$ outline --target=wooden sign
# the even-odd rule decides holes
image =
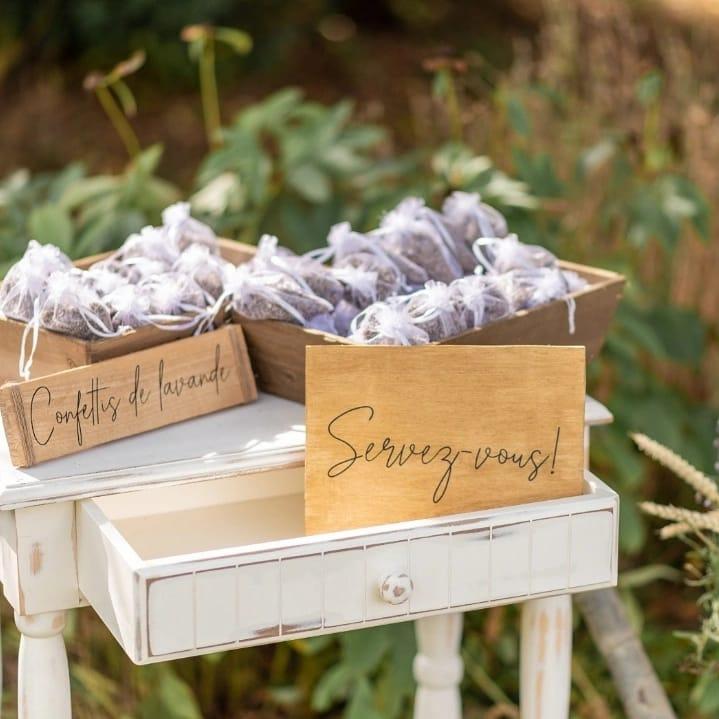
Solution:
[[[0,390],[0,409],[12,460],[16,466],[25,467],[101,444],[256,399],[257,392],[241,328],[233,325],[205,334],[175,341],[135,353],[21,382],[5,383]]]
[[[305,525],[309,534],[425,518],[581,494],[583,483],[583,428],[585,385],[585,351],[583,347],[495,346],[437,346],[403,347],[316,346],[307,348],[306,395],[307,444],[305,478]]]

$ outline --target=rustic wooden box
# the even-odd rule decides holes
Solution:
[[[538,345],[583,345],[587,349],[587,362],[598,354],[621,296],[624,280],[622,275],[609,271],[568,262],[560,262],[563,268],[575,271],[590,283],[586,288],[572,295],[576,303],[575,334],[569,332],[567,303],[563,300],[554,301],[546,305],[522,311],[504,320],[460,334],[439,344]],[[283,322],[249,320],[234,312],[232,320],[242,325],[250,356],[260,389],[291,400],[305,402],[305,347],[311,345],[349,344],[348,340],[340,336]]]
[[[39,338],[32,366],[32,376],[36,377],[124,355],[191,335],[192,330],[174,331],[147,326],[116,338],[83,340],[43,329],[39,329]],[[25,324],[11,319],[0,319],[0,383],[19,379],[18,362],[20,347]],[[220,245],[222,257],[235,264],[245,262],[255,253],[255,247],[221,238]],[[74,264],[84,269],[111,254],[110,252],[81,259]]]

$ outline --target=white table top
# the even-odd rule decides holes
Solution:
[[[113,442],[31,467],[21,469],[13,467],[4,434],[0,438],[0,510],[117,493],[157,485],[210,479],[280,466],[296,466],[304,463],[305,445],[305,418],[303,405],[261,393],[256,403],[232,408]],[[585,424],[592,426],[611,422],[612,416],[606,408],[594,399],[587,397],[585,408]]]

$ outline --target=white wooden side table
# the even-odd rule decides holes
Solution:
[[[0,445],[0,577],[20,631],[18,714],[25,719],[69,719],[71,714],[68,669],[62,634],[67,609],[92,605],[133,662],[141,664],[414,619],[419,643],[413,669],[418,683],[414,717],[459,719],[462,664],[459,652],[463,611],[525,601],[522,624],[522,716],[562,719],[568,715],[571,638],[571,593],[613,585],[617,575],[618,495],[587,471],[582,496],[493,510],[322,535],[303,537],[304,406],[263,394],[255,405],[235,408],[22,470],[11,467],[4,440]],[[604,408],[588,399],[586,427],[612,420]]]

